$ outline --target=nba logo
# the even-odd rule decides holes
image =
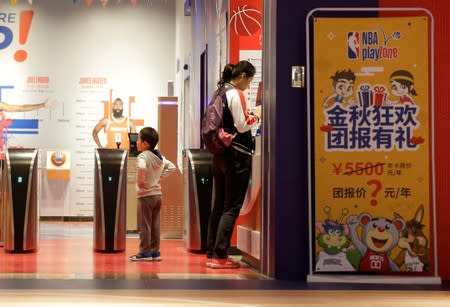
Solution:
[[[347,40],[348,58],[351,59],[358,59],[359,57],[359,52],[360,48],[359,43],[359,32],[348,32],[348,42]]]

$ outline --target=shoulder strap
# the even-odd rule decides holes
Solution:
[[[234,88],[233,86],[224,84],[218,89],[217,96],[220,96],[224,102],[225,106],[228,107],[227,99],[223,99],[226,92]]]
[[[234,125],[234,121],[230,108],[229,110],[228,100],[226,96],[226,92],[235,88],[231,85],[224,85],[218,90],[218,95],[220,95],[222,103],[223,108],[222,123],[223,128],[229,133],[236,133],[237,131]]]

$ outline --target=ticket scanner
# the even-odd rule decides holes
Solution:
[[[39,230],[38,186],[38,149],[8,149],[6,155],[6,166],[3,171],[2,178],[4,191],[5,219],[5,252],[18,253],[34,252],[38,250]]]
[[[213,187],[212,164],[212,155],[206,149],[185,149],[183,152],[184,196],[185,206],[185,237],[186,249],[191,252],[202,252],[206,250],[207,237],[209,216],[212,208],[211,203]]]
[[[127,161],[128,151],[120,149],[110,149],[98,148],[95,153],[94,205],[94,250],[98,252],[120,252],[125,250],[126,234],[126,211],[127,189]]]

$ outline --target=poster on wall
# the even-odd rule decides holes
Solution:
[[[431,115],[432,111],[429,56],[429,21],[425,16],[415,17],[356,18],[314,18],[313,97],[313,189],[313,273],[334,273],[382,275],[432,275],[434,270],[433,253],[433,197],[432,193],[433,175],[431,160],[433,142]]]
[[[262,0],[230,0],[229,7],[229,57],[231,63],[237,63],[240,59],[240,51],[245,50],[262,50],[262,22],[263,18],[262,5]]]
[[[230,38],[229,42],[230,48],[229,52],[231,63],[236,63],[242,60],[246,60],[252,63],[256,69],[256,73],[249,87],[245,92],[247,102],[250,109],[261,104],[262,78],[262,0],[231,0],[229,6],[230,13],[229,28],[228,32]]]

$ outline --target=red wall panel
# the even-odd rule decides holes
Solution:
[[[438,260],[438,270],[440,277],[444,280],[450,280],[450,243],[447,239],[450,233],[450,19],[446,16],[450,16],[450,1],[446,0],[379,0],[379,7],[393,7],[408,8],[417,7],[424,8],[430,11],[434,19],[434,53],[435,107],[434,106],[435,120],[434,126],[435,132],[435,165],[436,171],[435,175],[437,236]]]

